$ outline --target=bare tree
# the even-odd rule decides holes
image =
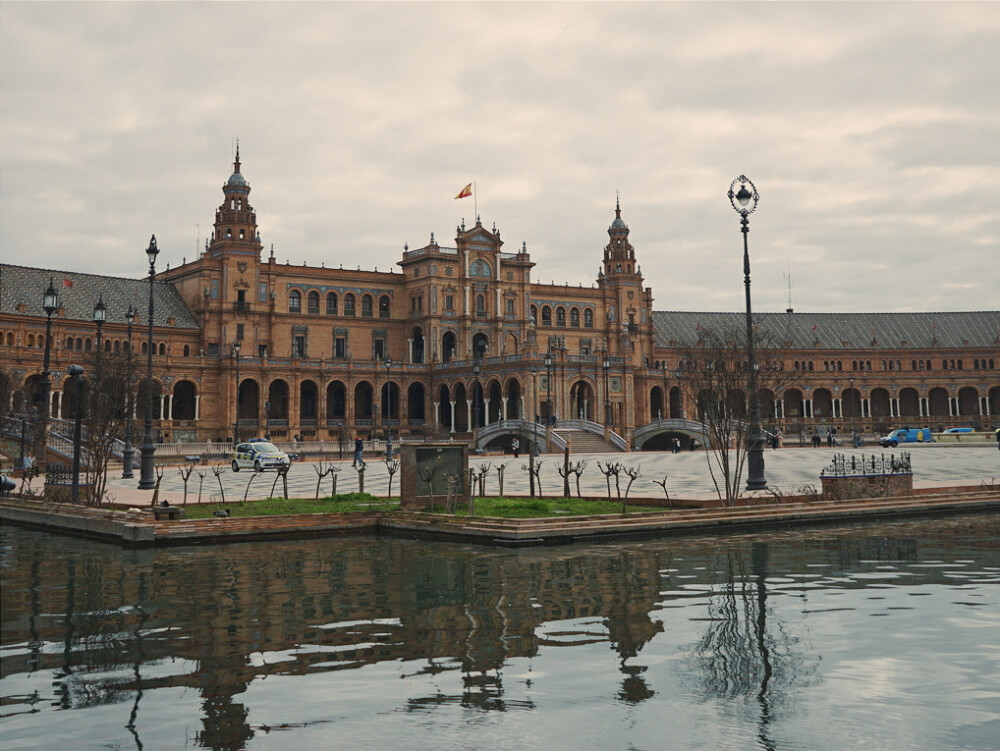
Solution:
[[[190,477],[194,470],[194,464],[190,464],[182,468],[177,468],[182,480],[184,488],[182,505],[186,506],[188,491],[188,484]]]
[[[220,463],[212,467],[211,470],[218,482],[220,488],[221,498],[221,502],[225,505],[225,496],[223,483],[221,477],[222,473],[227,469],[226,465]]]
[[[707,434],[706,459],[717,494],[725,506],[733,505],[742,493],[742,483],[750,446],[749,368],[747,363],[746,332],[734,323],[733,327],[714,330],[699,330],[698,344],[682,353],[683,377],[679,379],[689,401],[697,406],[697,419],[705,426]],[[774,394],[779,394],[792,382],[794,375],[784,369],[784,356],[767,332],[756,331],[757,394],[762,414],[772,414]]]
[[[386,458],[385,464],[389,478],[388,482],[387,501],[391,496],[393,477],[399,469],[400,463],[398,459],[390,459]]]
[[[504,492],[504,472],[507,465],[506,463],[498,463],[495,467],[498,477],[499,495],[502,499]]]
[[[570,471],[575,477],[575,482],[578,499],[582,497],[580,486],[580,478],[587,465],[587,460],[581,460],[570,464]]]
[[[666,486],[668,478],[668,474],[665,474],[662,481],[654,480],[656,484],[660,485],[664,492],[668,503],[668,509],[672,510],[672,503]]]
[[[88,360],[87,386],[82,405],[83,410],[82,423],[84,430],[85,457],[91,484],[87,499],[89,505],[99,506],[106,493],[108,478],[108,467],[115,454],[125,430],[129,404],[127,362],[125,355],[96,350],[87,356]]]
[[[638,465],[633,467],[627,466],[622,469],[630,479],[626,488],[623,502],[622,511],[623,515],[626,511],[628,496],[633,483],[637,478],[641,476],[641,466]]]
[[[317,484],[315,494],[315,498],[318,499],[319,497],[321,482],[324,477],[333,472],[334,466],[321,460],[313,465],[314,470],[317,474]]]
[[[434,492],[433,481],[438,469],[438,465],[436,462],[428,466],[419,466],[418,473],[421,479],[425,484],[429,497],[429,511],[434,512]]]
[[[538,497],[542,499],[543,493],[540,478],[540,471],[543,461],[536,461],[528,465],[522,465],[522,470],[529,472],[529,479],[533,478],[535,483],[537,483],[538,491]]]

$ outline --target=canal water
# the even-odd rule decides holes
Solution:
[[[514,550],[380,538],[326,539],[141,551],[1,526],[2,628],[0,635],[0,747],[16,749],[289,749],[624,750],[717,749],[994,751],[1000,747],[1000,521],[994,514],[850,526],[769,534]]]

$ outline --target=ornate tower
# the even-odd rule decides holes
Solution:
[[[621,217],[620,201],[616,199],[615,218],[608,230],[610,240],[604,251],[603,274],[607,276],[614,274],[634,274],[636,270],[636,264],[633,246],[629,242],[629,228]]]
[[[240,171],[239,147],[237,146],[233,172],[223,187],[225,198],[224,202],[216,211],[213,237],[207,244],[205,251],[208,258],[216,258],[229,253],[252,254],[257,261],[262,247],[256,222],[256,215],[248,199],[251,187]]]

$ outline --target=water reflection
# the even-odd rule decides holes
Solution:
[[[972,581],[997,582],[996,521],[987,517],[965,517],[947,522],[916,523],[782,535],[517,551],[368,538],[138,551],[4,527],[2,533],[2,720],[9,738],[28,738],[43,727],[55,738],[73,736],[59,709],[90,711],[96,747],[175,748],[188,745],[221,750],[251,748],[279,729],[290,732],[333,719],[314,716],[301,721],[294,705],[282,708],[277,722],[257,709],[319,684],[365,703],[375,691],[403,713],[439,715],[451,708],[483,713],[551,713],[554,699],[590,688],[633,713],[662,699],[719,705],[738,715],[759,749],[781,748],[775,729],[799,698],[821,683],[821,655],[809,638],[805,620],[838,610],[817,596],[889,588],[956,587],[955,568]],[[199,723],[178,738],[160,724],[163,713]],[[612,654],[617,676],[613,687],[602,654]],[[532,672],[545,654],[545,674]],[[570,655],[570,663],[547,656]],[[895,599],[886,608],[904,607]]]

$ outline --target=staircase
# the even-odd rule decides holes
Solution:
[[[576,429],[558,429],[553,431],[564,440],[568,442],[573,453],[607,453],[620,452],[619,448],[604,440],[602,436],[587,431]]]

